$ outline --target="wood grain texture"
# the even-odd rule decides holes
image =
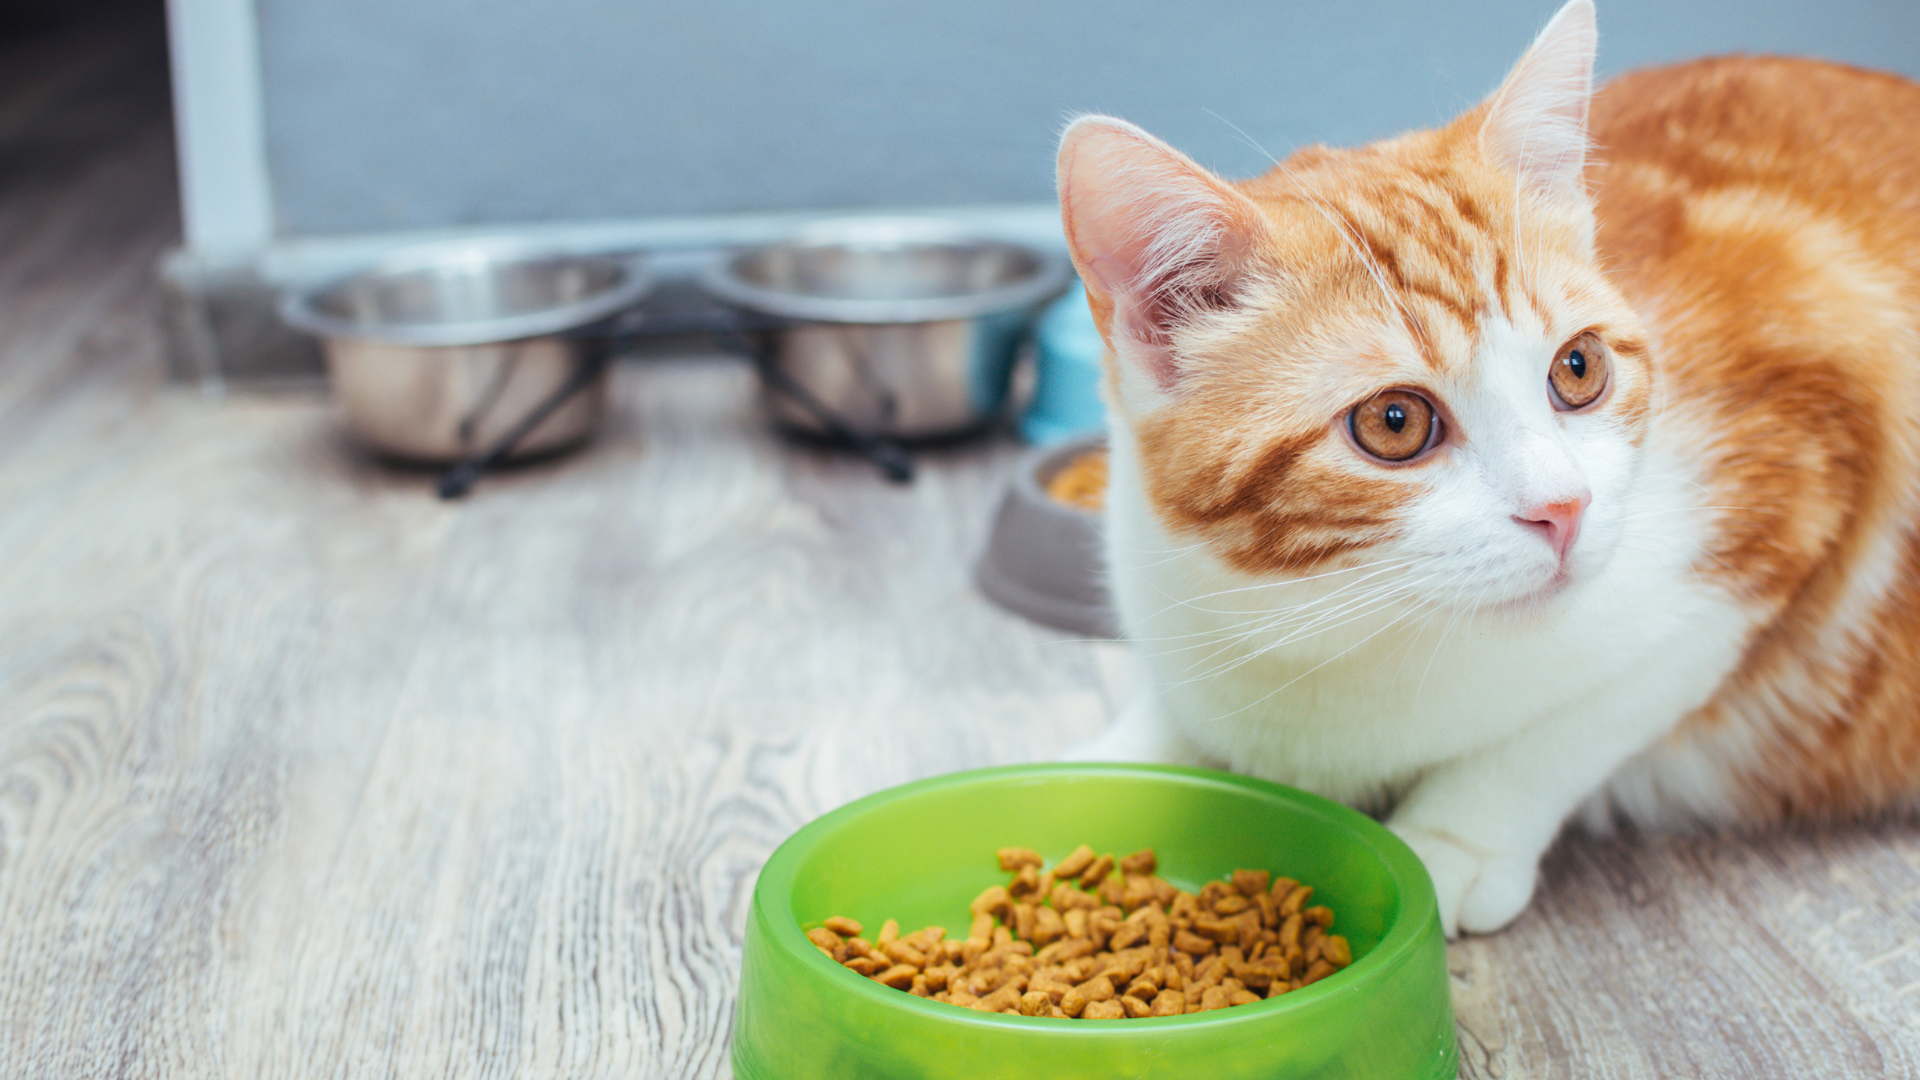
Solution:
[[[755,410],[748,373],[726,358],[693,356],[619,366],[610,425],[586,452],[490,478],[463,504],[435,502],[426,475],[388,470],[353,449],[318,396],[203,398],[161,383],[152,265],[178,234],[152,21],[67,40],[68,60],[15,43],[0,115],[6,151],[56,137],[63,116],[92,116],[85,139],[0,176],[0,1077],[722,1076],[746,902],[760,863],[799,824],[860,794],[949,769],[1041,759],[1096,731],[1128,683],[1124,646],[1076,641],[1000,613],[967,578],[1016,448],[1001,440],[930,454],[915,486],[884,485],[861,463],[775,438]],[[1540,899],[1509,931],[1452,948],[1465,1077],[1891,1077],[1920,1075],[1920,829],[1890,825],[1755,837],[1567,839],[1550,858]]]
[[[1542,894],[1516,924],[1494,937],[1457,942],[1450,950],[1465,1077],[1903,1077],[1920,1075],[1920,832],[1910,825],[1885,824],[1824,832],[1787,832],[1758,836],[1630,837],[1606,841],[1571,835],[1548,857]]]

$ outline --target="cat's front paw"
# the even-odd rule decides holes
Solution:
[[[1062,753],[1060,760],[1074,762],[1118,762],[1160,764],[1172,761],[1165,732],[1117,722],[1094,738],[1075,744]]]
[[[1537,861],[1530,856],[1514,856],[1475,848],[1445,833],[1413,825],[1396,823],[1390,826],[1419,856],[1433,881],[1443,929],[1450,940],[1461,932],[1490,933],[1503,927],[1519,915],[1529,901],[1537,879]]]
[[[1211,764],[1197,747],[1168,724],[1160,713],[1150,692],[1138,692],[1104,732],[1092,739],[1069,748],[1061,757],[1067,761],[1200,765]]]

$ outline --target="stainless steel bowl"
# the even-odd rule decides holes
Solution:
[[[788,324],[771,332],[766,362],[848,425],[875,435],[912,439],[956,435],[987,424],[1003,413],[1018,348],[1044,304],[1063,290],[1070,274],[1064,257],[1016,244],[971,235],[936,219],[865,218],[821,222],[780,243],[744,250],[712,265],[703,283],[720,300]],[[828,430],[816,414],[783,392],[764,395],[777,422],[794,429],[817,433]]]
[[[356,436],[388,456],[424,462],[451,462],[491,446],[569,380],[607,342],[583,329],[637,303],[649,289],[649,276],[636,256],[562,253],[507,238],[440,244],[408,249],[369,269],[282,298],[281,315],[290,325],[321,336],[333,387]],[[604,407],[605,378],[598,375],[516,443],[511,456],[539,455],[579,443],[590,435]]]

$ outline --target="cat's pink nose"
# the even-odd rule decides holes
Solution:
[[[1558,559],[1563,562],[1577,538],[1583,513],[1591,500],[1590,492],[1582,491],[1578,496],[1536,505],[1513,517],[1522,524],[1538,530],[1553,548]]]

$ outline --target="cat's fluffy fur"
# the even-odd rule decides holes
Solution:
[[[1816,61],[1730,57],[1628,75],[1592,96],[1593,6],[1574,0],[1557,15],[1495,95],[1448,126],[1353,150],[1305,149],[1255,180],[1224,182],[1140,129],[1107,117],[1082,117],[1065,133],[1058,170],[1065,227],[1109,355],[1113,462],[1107,538],[1113,593],[1146,682],[1135,704],[1082,757],[1213,762],[1384,811],[1433,872],[1448,933],[1504,926],[1529,900],[1539,857],[1567,819],[1748,823],[1910,806],[1920,785],[1920,87]],[[1402,465],[1363,452],[1347,424],[1355,405],[1396,387],[1432,402],[1440,441]],[[1548,389],[1549,369],[1584,332],[1612,366],[1599,400],[1571,410]]]

